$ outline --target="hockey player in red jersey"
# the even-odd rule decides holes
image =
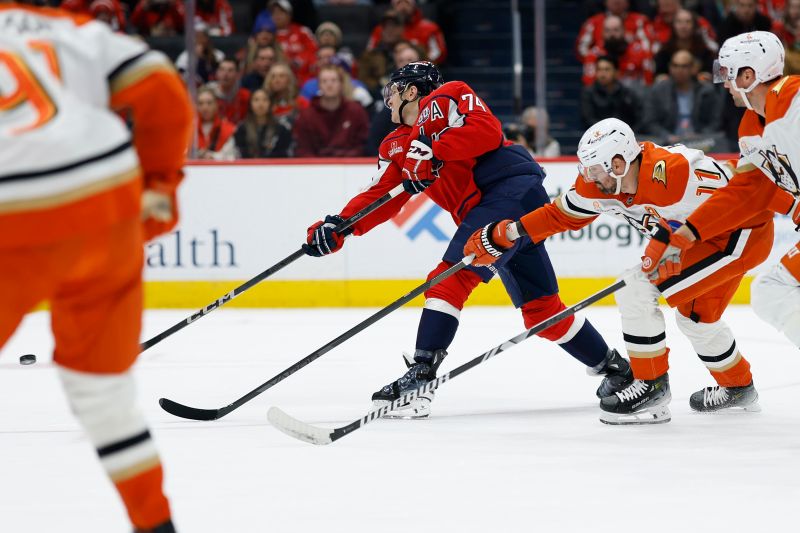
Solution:
[[[169,504],[162,488],[163,473],[159,455],[136,398],[136,385],[131,368],[139,354],[142,302],[143,242],[170,229],[177,223],[176,193],[192,128],[192,114],[186,89],[166,55],[149,50],[143,42],[113,32],[106,24],[61,10],[4,3],[0,5],[0,153],[0,293],[5,298],[0,310],[0,347],[8,340],[26,313],[42,301],[49,301],[54,342],[53,363],[73,414],[81,424],[104,469],[117,490],[137,533],[174,533]],[[62,524],[54,530],[94,531],[91,495],[87,495],[85,524]],[[115,111],[124,112],[133,122],[133,136]]]
[[[527,151],[504,140],[499,122],[486,105],[466,83],[456,81],[444,84],[437,68],[430,62],[414,62],[394,72],[384,91],[385,100],[398,127],[384,139],[380,147],[378,172],[368,188],[350,201],[338,215],[329,216],[308,228],[306,251],[309,255],[320,256],[340,250],[346,236],[332,231],[334,226],[401,183],[409,194],[399,196],[355,224],[347,234],[361,235],[393,216],[412,195],[422,192],[450,213],[458,228],[440,263],[429,275],[430,279],[461,260],[466,239],[477,229],[500,217],[517,217],[550,201],[542,185],[544,173]],[[558,295],[557,281],[544,246],[523,238],[492,268],[470,266],[428,290],[419,325],[413,358],[405,358],[409,369],[403,376],[374,394],[373,402],[385,404],[433,379],[458,328],[460,311],[474,288],[498,274],[515,306],[520,308],[527,328],[538,323],[565,308]],[[591,324],[582,316],[566,319],[543,331],[540,336],[556,343],[589,368],[590,373],[606,376],[597,392],[602,397],[627,386],[633,380],[628,362],[608,346]],[[424,417],[429,414],[432,393],[406,406],[395,416]]]

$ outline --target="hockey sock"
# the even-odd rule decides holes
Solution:
[[[753,379],[749,362],[739,354],[738,361],[731,367],[725,370],[712,369],[708,368],[711,374],[719,385],[723,387],[740,387],[749,385]]]
[[[136,528],[149,529],[170,519],[169,505],[162,489],[162,470],[158,453],[136,402],[134,381],[130,372],[119,374],[98,374],[78,372],[59,367],[59,374],[72,410],[82,425],[96,449],[101,462],[108,475],[115,484],[127,510],[132,523]]]
[[[454,339],[459,323],[459,319],[451,314],[426,308],[422,312],[419,324],[416,343],[416,349],[432,352],[438,349],[447,349]]]
[[[639,352],[628,352],[632,371],[635,378],[641,380],[653,380],[667,373],[669,367],[668,362],[669,348],[665,348],[661,351],[651,353]]]
[[[583,325],[577,332],[572,339],[562,343],[558,341],[561,348],[585,365],[589,367],[594,367],[600,364],[605,358],[609,348],[606,342],[589,321],[584,321]]]

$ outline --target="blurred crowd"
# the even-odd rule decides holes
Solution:
[[[641,140],[652,140],[661,144],[682,143],[692,147],[713,151],[736,151],[737,129],[743,110],[735,108],[723,87],[712,83],[713,63],[720,45],[729,37],[754,30],[772,31],[780,37],[786,49],[786,74],[800,73],[800,0],[664,0],[650,1],[606,0],[602,2],[588,1],[587,7],[598,11],[583,23],[575,44],[576,56],[583,66],[583,88],[581,96],[581,113],[585,127],[607,117],[619,118],[631,125]]]
[[[197,129],[193,152],[196,158],[221,160],[286,157],[351,157],[376,155],[381,139],[394,128],[382,97],[382,89],[393,70],[415,60],[429,60],[441,65],[447,58],[447,47],[441,26],[423,15],[424,0],[196,0],[194,21],[196,68],[188,74],[188,55],[185,50],[176,58],[176,66],[196,88]],[[787,73],[800,73],[800,0],[583,0],[587,14],[575,41],[575,54],[582,67],[582,90],[577,95],[584,127],[611,116],[631,124],[639,139],[665,144],[680,143],[712,152],[735,151],[740,109],[736,109],[721,87],[712,83],[712,66],[720,45],[728,37],[751,30],[773,30],[785,43]],[[63,0],[62,7],[100,19],[116,30],[155,40],[184,34],[185,7],[182,0]],[[506,136],[541,158],[561,155],[559,142],[548,134],[548,110],[529,107],[505,124]],[[367,5],[377,14],[377,22],[359,46],[364,52],[355,57],[340,26],[329,20],[317,21],[316,10],[322,6]],[[244,34],[243,46],[226,54],[214,45],[219,39]],[[241,9],[241,2],[248,2],[248,28],[236,27],[231,1]]]

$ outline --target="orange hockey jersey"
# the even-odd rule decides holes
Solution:
[[[140,216],[140,199],[143,186],[173,194],[180,177],[191,128],[191,110],[184,87],[167,58],[161,53],[149,51],[144,43],[112,32],[105,24],[58,10],[3,3],[0,7],[0,127],[0,247],[16,247],[50,243],[93,228]],[[136,134],[132,136],[124,121],[111,109],[123,112],[131,119]],[[151,234],[169,227],[158,227]]]

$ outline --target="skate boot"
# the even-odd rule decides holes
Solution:
[[[159,525],[154,528],[145,530],[141,529],[136,529],[133,533],[176,533],[176,531],[171,520],[166,522]]]
[[[605,359],[596,366],[587,368],[587,374],[594,376],[599,375],[605,376],[601,384],[598,388],[596,392],[597,397],[601,399],[620,391],[630,385],[634,380],[629,361],[623,357],[614,349],[610,349],[607,353]]]
[[[668,406],[671,399],[668,377],[666,373],[653,380],[635,380],[627,388],[601,399],[600,406],[602,410],[600,421],[607,424],[618,425],[667,423],[672,417]]]
[[[415,390],[436,378],[436,371],[447,353],[443,348],[434,352],[423,350],[416,350],[413,360],[404,352],[404,359],[409,369],[403,376],[373,394],[372,398],[375,409],[389,405],[405,394]],[[384,418],[416,419],[427,418],[430,413],[430,405],[434,397],[434,391],[431,390],[385,414]]]
[[[729,409],[736,411],[740,410],[752,412],[757,412],[761,410],[758,401],[758,394],[752,382],[744,387],[724,387],[717,385],[705,388],[692,394],[690,398],[690,406],[694,411],[701,412],[711,412]]]

